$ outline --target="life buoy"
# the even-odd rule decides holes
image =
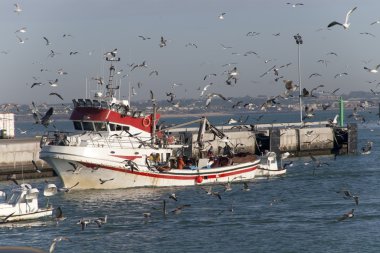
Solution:
[[[150,126],[151,122],[150,117],[149,119],[147,115],[143,120],[143,122],[142,122],[144,127],[146,127]]]
[[[197,176],[195,179],[196,183],[200,184],[201,183],[203,182],[203,177],[201,176]]]

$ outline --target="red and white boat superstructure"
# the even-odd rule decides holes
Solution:
[[[228,182],[238,178],[242,180],[250,180],[255,177],[255,173],[260,161],[252,159],[237,163],[227,163],[223,166],[212,168],[177,169],[174,163],[177,154],[184,144],[167,139],[162,133],[156,130],[156,125],[160,117],[155,111],[155,102],[153,101],[153,112],[148,114],[141,111],[133,111],[130,107],[128,101],[115,99],[114,92],[119,88],[112,85],[112,81],[115,70],[112,62],[116,60],[114,56],[106,59],[111,62],[109,82],[104,95],[100,92],[96,92],[93,99],[73,99],[74,108],[70,118],[74,125],[76,132],[72,133],[59,131],[49,132],[41,138],[41,145],[40,158],[46,161],[52,167],[63,182],[66,188],[77,184],[76,189],[109,189],[141,187],[181,186],[222,182]]]

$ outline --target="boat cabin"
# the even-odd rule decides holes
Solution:
[[[0,216],[5,216],[14,213],[14,215],[26,214],[37,211],[39,207],[38,206],[38,198],[39,190],[30,186],[32,185],[27,184],[23,184],[18,188],[12,189],[11,193],[9,197],[5,198],[3,203],[0,203]]]

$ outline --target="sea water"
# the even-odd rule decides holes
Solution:
[[[55,252],[378,252],[380,248],[378,237],[380,230],[380,196],[379,135],[380,127],[377,123],[377,116],[373,113],[366,115],[366,124],[359,123],[359,149],[369,140],[375,142],[371,154],[363,155],[326,156],[316,158],[328,164],[316,168],[309,157],[292,159],[293,166],[289,167],[285,176],[267,179],[257,179],[249,183],[250,191],[243,191],[243,185],[238,182],[232,185],[232,190],[224,192],[223,185],[214,185],[212,190],[221,193],[221,199],[207,193],[200,187],[181,187],[72,191],[68,193],[60,193],[48,199],[55,207],[60,206],[66,219],[57,223],[53,220],[44,220],[36,222],[21,222],[0,227],[0,245],[32,246],[48,251],[53,238],[60,236],[68,237],[70,241],[57,242]],[[82,218],[96,219],[108,215],[108,222],[100,227],[91,222],[83,231],[77,222]],[[289,119],[289,114],[280,113],[263,116],[263,124],[275,120],[279,122]],[[42,190],[46,182],[42,179],[27,181],[40,190],[40,202],[45,205],[46,199],[42,199]],[[342,190],[348,190],[354,195],[359,196],[359,203],[357,206],[352,198],[345,199]],[[226,123],[231,116],[209,118],[216,125]],[[353,218],[340,221],[336,220],[351,209],[355,209]],[[0,182],[0,189],[13,187],[12,182]],[[59,178],[47,178],[46,180],[61,186]],[[171,212],[181,205],[191,205],[182,209],[181,213]],[[63,126],[70,130],[71,125],[68,121],[56,125]],[[171,193],[177,194],[178,202],[168,198]],[[31,127],[31,123],[15,123],[20,127]],[[164,119],[168,122],[178,122],[183,119]],[[164,199],[166,203],[167,214],[162,211]],[[299,114],[293,115],[294,121],[299,120]],[[336,113],[330,113],[328,117],[333,118]],[[144,213],[149,213],[150,217],[144,217]],[[252,119],[258,116],[253,114]]]

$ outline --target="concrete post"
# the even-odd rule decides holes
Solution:
[[[340,113],[339,115],[340,127],[343,127],[344,123],[344,102],[342,97],[340,97],[339,101]]]

